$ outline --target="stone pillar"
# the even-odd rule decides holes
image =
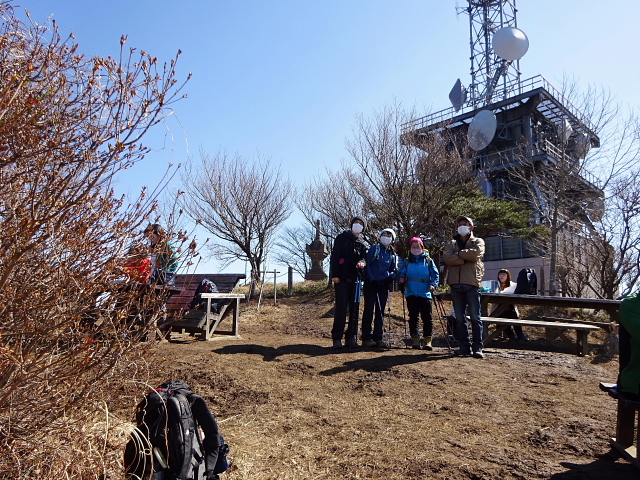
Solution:
[[[320,220],[317,220],[316,225],[316,236],[314,241],[306,246],[306,252],[311,259],[312,264],[309,272],[305,276],[305,280],[320,281],[326,280],[327,276],[323,269],[323,261],[328,256],[329,251],[325,243],[320,239]]]

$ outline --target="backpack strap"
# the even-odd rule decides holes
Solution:
[[[189,476],[194,445],[194,441],[199,435],[198,428],[194,421],[189,403],[185,395],[183,394],[184,390],[173,390],[167,400],[168,433],[169,457],[172,461],[170,464],[170,469],[176,479],[185,479],[191,477]]]
[[[202,429],[204,433],[203,448],[205,456],[205,472],[214,472],[220,449],[225,442],[219,432],[217,422],[203,398],[196,394],[190,393],[188,398],[191,406],[191,410],[197,423]]]
[[[375,247],[375,251],[373,259],[373,261],[375,261],[379,258],[380,250],[380,244],[376,244]]]

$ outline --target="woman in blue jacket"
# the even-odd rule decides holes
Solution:
[[[423,241],[417,237],[413,237],[410,242],[410,248],[411,252],[407,261],[405,261],[399,273],[399,283],[403,285],[409,314],[409,324],[412,341],[412,348],[420,350],[421,346],[418,324],[418,317],[422,317],[423,327],[423,345],[425,349],[432,350],[432,333],[433,327],[431,298],[439,283],[439,273],[433,261],[424,249]]]
[[[392,244],[395,239],[395,232],[391,229],[383,229],[380,234],[380,243],[370,247],[366,256],[366,265],[364,271],[364,308],[362,320],[362,347],[387,347],[383,341],[384,321],[384,309],[386,305],[392,283],[396,273],[396,256]],[[372,320],[373,322],[373,333],[372,330]]]

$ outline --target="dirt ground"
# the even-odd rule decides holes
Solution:
[[[401,296],[393,297],[395,349],[387,350],[365,349],[337,351],[329,348],[333,297],[329,290],[321,294],[263,303],[258,312],[255,304],[244,305],[240,320],[240,339],[205,342],[174,334],[172,342],[158,345],[149,361],[158,365],[151,383],[182,379],[207,400],[231,449],[230,458],[237,469],[222,476],[228,479],[489,479],[620,480],[640,478],[640,470],[611,453],[608,441],[614,435],[616,402],[598,389],[599,381],[615,382],[618,362],[603,355],[594,337],[591,357],[577,357],[563,344],[542,340],[543,332],[528,331],[531,342],[495,342],[486,347],[486,359],[454,357],[449,351],[436,321],[434,350],[429,352],[403,348],[404,327]],[[125,391],[119,414],[132,416],[141,391]]]

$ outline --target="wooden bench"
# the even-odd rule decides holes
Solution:
[[[214,334],[236,336],[238,335],[240,300],[246,296],[236,293],[241,280],[245,279],[245,274],[182,274],[176,276],[175,286],[181,290],[180,294],[172,296],[167,302],[167,311],[168,319],[165,325],[172,327],[173,331],[181,330],[186,333],[200,333],[205,340],[212,340]],[[202,294],[202,298],[207,300],[205,309],[189,310],[189,306],[200,283],[206,278],[213,282],[218,289],[218,293],[210,293]],[[232,315],[230,330],[217,331],[222,320]],[[212,311],[212,299],[220,299],[218,312]]]
[[[617,324],[610,322],[600,322],[583,320],[552,317],[542,316],[538,316],[537,319],[541,321],[559,322],[570,323],[576,323],[580,324],[591,325],[599,327],[609,333],[614,333],[617,329]]]
[[[547,330],[547,338],[551,340],[558,335],[566,344],[575,349],[577,355],[582,356],[588,355],[588,334],[601,328],[597,326],[578,323],[554,322],[536,320],[518,319],[511,319],[491,317],[480,317],[485,325],[492,324],[496,324],[496,329],[484,339],[484,343],[489,343],[505,330],[509,326],[519,325],[521,326],[542,327]],[[569,329],[575,329],[577,338],[575,344],[563,331]]]
[[[640,396],[623,392],[619,392],[616,384],[606,383],[600,383],[600,389],[608,393],[610,396],[618,401],[617,409],[616,430],[616,437],[610,440],[611,446],[618,450],[623,457],[635,465],[640,468],[640,460],[637,446],[640,445],[640,414],[637,415],[638,423],[637,435],[634,439],[634,426],[637,411],[640,411]]]

